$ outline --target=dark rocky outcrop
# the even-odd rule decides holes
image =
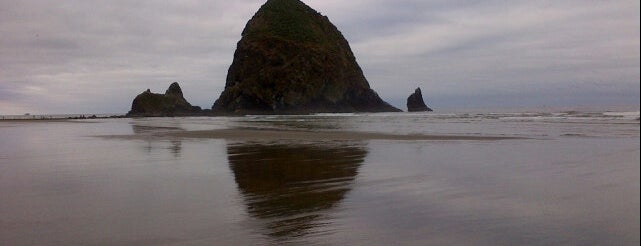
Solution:
[[[197,106],[193,106],[187,102],[178,83],[174,81],[164,94],[160,94],[152,93],[149,89],[146,91],[138,95],[133,101],[131,110],[126,116],[141,117],[155,117],[178,116],[185,116],[201,114],[202,112],[201,108]]]
[[[382,100],[371,88],[356,60],[347,41],[335,26],[328,19],[298,0],[268,0],[247,24],[237,45],[233,62],[229,69],[224,90],[212,108],[215,113],[246,114],[250,113],[269,114],[283,114],[329,112],[384,112],[401,111]]]
[[[409,96],[407,100],[407,104],[408,112],[415,112],[434,111],[426,105],[423,99],[422,93],[420,87],[416,89],[414,93]]]

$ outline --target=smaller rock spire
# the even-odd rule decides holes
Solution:
[[[426,105],[423,99],[422,93],[420,87],[416,89],[414,93],[409,96],[407,100],[407,104],[408,112],[415,112],[434,111]]]
[[[173,82],[166,91],[165,94],[166,95],[174,95],[182,98],[183,96],[182,90],[181,89],[178,83],[179,82]]]

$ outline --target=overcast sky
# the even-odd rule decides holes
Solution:
[[[470,108],[508,106],[638,105],[640,82],[640,5],[638,0],[467,0],[305,0],[307,4],[329,18],[347,38],[370,84],[384,100],[404,110],[406,97],[419,85],[427,102],[433,108]],[[0,114],[47,113],[127,113],[134,97],[148,88],[162,94],[173,81],[179,81],[188,102],[209,109],[224,88],[227,70],[232,61],[236,43],[245,24],[265,1],[261,0],[194,0],[172,1],[151,0],[119,1],[57,0],[0,0]]]

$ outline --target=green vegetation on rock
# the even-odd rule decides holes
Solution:
[[[254,36],[268,36],[293,41],[321,44],[326,45],[329,39],[336,37],[327,37],[327,24],[324,17],[308,6],[297,0],[270,0],[263,5],[248,24],[243,35]]]

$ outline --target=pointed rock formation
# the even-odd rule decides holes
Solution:
[[[184,99],[183,94],[181,88],[178,83],[179,82],[173,82],[166,91],[165,94],[166,95],[172,95]]]
[[[430,111],[434,111],[426,105],[423,99],[422,93],[420,87],[416,89],[414,93],[409,96],[407,100],[407,104],[408,112],[417,112]]]
[[[346,39],[328,19],[298,0],[268,0],[247,24],[237,45],[233,62],[229,69],[224,91],[211,108],[217,113],[247,114],[251,113],[270,114],[283,114],[329,112],[383,112],[400,111],[382,100],[371,88],[356,60]]]
[[[149,89],[146,91],[140,94],[133,100],[131,110],[126,116],[141,117],[162,117],[181,116],[194,115],[201,112],[201,108],[190,104],[186,100],[183,96],[182,91],[178,83],[176,81],[170,85],[165,94],[160,94],[152,93]]]

